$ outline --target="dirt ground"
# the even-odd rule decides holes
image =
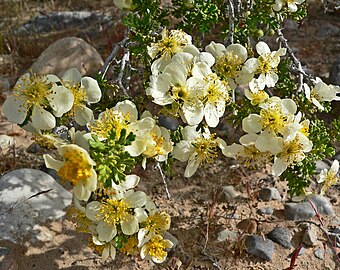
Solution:
[[[44,232],[50,240],[33,244],[24,238],[20,245],[0,240],[0,247],[10,247],[10,252],[0,266],[0,270],[17,269],[35,269],[39,270],[60,269],[82,270],[109,269],[127,270],[132,269],[228,269],[232,270],[249,269],[283,270],[288,268],[291,260],[290,255],[301,243],[301,229],[298,223],[285,220],[283,213],[284,201],[288,200],[286,183],[270,176],[268,167],[260,171],[248,171],[238,166],[231,166],[235,162],[221,155],[215,164],[199,170],[193,177],[188,179],[183,177],[185,164],[175,162],[173,176],[167,178],[171,199],[167,198],[160,174],[150,163],[147,170],[136,168],[135,173],[141,176],[141,182],[138,188],[151,195],[160,209],[170,213],[172,220],[170,232],[179,242],[173,253],[169,253],[167,262],[161,265],[154,265],[139,258],[134,258],[118,255],[115,261],[103,264],[100,259],[88,246],[88,235],[77,233],[72,223],[65,219],[44,224]],[[12,33],[17,26],[40,13],[55,10],[99,10],[116,14],[117,10],[112,7],[112,1],[58,1],[5,1],[0,3],[0,17],[4,18],[0,26],[1,39],[0,54],[7,54],[9,60],[0,64],[0,75],[8,79],[11,85],[34,61],[47,45],[63,36],[72,35],[84,37],[84,33],[76,29],[68,30],[62,33],[53,33],[42,36],[18,36]],[[340,15],[324,13],[322,7],[313,3],[309,17],[300,25],[287,23],[287,29],[283,31],[298,57],[313,73],[318,74],[327,81],[329,70],[334,62],[340,59]],[[285,249],[276,243],[272,262],[265,262],[247,254],[243,244],[244,234],[236,226],[240,221],[248,218],[253,224],[252,234],[264,235],[277,226],[289,228],[293,234],[292,248]],[[30,135],[7,121],[0,112],[0,134],[6,134],[15,138],[16,143],[14,148],[0,154],[0,174],[11,170],[26,167],[39,169],[43,163],[42,159],[43,149],[34,154],[26,152],[27,147],[31,144]],[[326,252],[325,260],[318,260],[312,252],[318,248],[324,248],[326,240],[321,230],[318,230],[318,246],[306,248],[305,253],[297,258],[295,270],[337,269],[331,254]],[[109,53],[111,42],[121,38],[120,27],[113,27],[86,37],[87,41],[98,49],[104,59]],[[262,202],[258,200],[258,191],[264,187],[276,187],[283,197],[282,201]],[[226,185],[233,185],[241,195],[239,199],[228,202],[220,202],[221,188]],[[240,234],[236,242],[225,241],[220,243],[216,241],[217,233],[225,228]],[[334,210],[338,214],[340,209],[339,184],[327,194],[333,205]],[[269,206],[275,210],[273,216],[262,216],[256,213],[258,208]],[[334,226],[335,218],[325,217],[324,222],[327,228]],[[7,93],[2,93],[1,105]],[[318,219],[311,219],[317,223]]]

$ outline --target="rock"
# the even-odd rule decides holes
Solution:
[[[245,243],[246,248],[248,253],[252,255],[263,259],[271,262],[274,251],[274,244],[271,240],[267,239],[265,241],[262,237],[255,235],[251,235],[246,238]]]
[[[324,252],[325,254],[324,249],[318,248],[320,249],[316,249],[314,252],[315,257],[321,260],[325,259],[324,258]]]
[[[2,76],[0,76],[0,93],[5,92],[9,90],[10,90],[10,83],[8,79]]]
[[[334,62],[331,68],[330,72],[329,83],[332,84],[336,85],[340,85],[340,59],[339,59],[335,62]]]
[[[158,119],[159,125],[164,127],[172,131],[174,131],[178,128],[179,124],[178,120],[172,117],[168,117],[166,116],[160,115]]]
[[[234,186],[230,185],[226,186],[224,186],[222,187],[222,191],[220,196],[219,199],[222,202],[226,202],[235,199],[239,196],[239,193],[235,190]]]
[[[5,149],[14,144],[14,139],[11,137],[7,135],[0,135],[0,149]]]
[[[297,220],[308,219],[314,216],[315,216],[315,212],[312,206],[308,200],[307,202],[293,203],[286,203],[285,205],[284,214],[285,212],[285,217],[290,220]],[[326,198],[319,195],[314,195],[310,197],[310,199],[315,206],[317,210],[320,214],[325,215],[333,216],[334,212],[332,206]]]
[[[99,71],[103,64],[103,61],[96,49],[82,39],[74,37],[66,37],[57,41],[52,44],[46,49],[41,54],[33,65],[28,69],[31,73],[35,73],[41,75],[50,74],[54,74],[60,77],[66,70],[73,67],[78,69],[83,75],[88,74],[95,74]]]
[[[13,257],[8,257],[10,258],[5,258],[0,264],[0,270],[20,270],[19,266],[17,262]]]
[[[47,234],[39,234],[43,231],[41,225],[46,221],[59,219],[65,215],[64,209],[72,203],[72,194],[59,185],[51,176],[41,171],[30,169],[18,169],[10,172],[0,178],[0,213],[4,213],[0,217],[0,224],[2,240],[8,240],[14,242],[20,241],[25,236],[29,236],[32,241],[39,240],[47,240],[42,238]]]
[[[93,12],[89,11],[63,11],[59,12],[52,12],[48,14],[40,15],[30,20],[16,30],[16,33],[21,34],[41,33],[45,33],[53,31],[59,31],[73,27],[76,27],[82,29],[89,28],[90,24],[92,26],[100,27],[100,25],[104,25],[111,22],[111,17],[106,14]]]
[[[234,241],[238,238],[238,234],[235,232],[231,231],[227,229],[225,229],[223,230],[219,232],[218,231],[217,238],[217,242],[222,242],[227,240],[228,241]]]
[[[326,169],[328,170],[330,168],[330,164],[325,160],[321,161],[321,160],[317,161],[316,162],[316,172],[320,173],[320,171]]]
[[[277,227],[267,234],[267,237],[275,242],[288,249],[289,247],[290,249],[291,245],[290,243],[292,239],[292,235],[289,229],[284,227]]]
[[[39,144],[35,143],[33,143],[25,150],[30,153],[35,153],[39,152],[40,148],[41,148]]]
[[[264,188],[260,190],[259,195],[259,199],[261,199],[263,201],[267,201],[276,200],[281,201],[281,197],[279,192],[276,188],[272,187],[274,188]]]
[[[170,240],[173,244],[173,245],[169,250],[168,248],[167,252],[173,252],[177,246],[178,244],[178,239],[170,233],[169,232],[165,232],[164,235],[164,239]]]
[[[239,229],[244,233],[252,234],[256,233],[257,229],[257,223],[253,220],[249,219],[245,219],[241,221],[235,226]]]
[[[264,207],[257,210],[257,212],[258,214],[263,215],[272,215],[274,211],[271,207]]]
[[[340,32],[340,28],[328,22],[325,22],[321,24],[320,27],[317,31],[316,36],[320,38],[330,38],[333,36],[337,36]]]
[[[9,248],[5,247],[0,247],[0,257],[5,256],[9,253]]]
[[[313,246],[316,245],[317,241],[318,241],[317,236],[317,235],[314,229],[310,228],[311,229],[307,229],[304,233],[302,241],[305,245],[309,246]]]

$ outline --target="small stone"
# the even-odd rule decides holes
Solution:
[[[289,247],[290,249],[291,245],[290,243],[292,239],[292,235],[289,229],[284,227],[277,227],[267,234],[267,237],[275,242],[288,249]]]
[[[10,83],[8,79],[4,77],[0,76],[0,93],[10,90]]]
[[[228,241],[234,241],[238,238],[238,234],[235,232],[231,231],[227,229],[225,229],[223,230],[219,232],[218,231],[217,238],[217,242],[222,242],[227,240]]]
[[[0,135],[0,147],[1,149],[5,149],[14,144],[14,139],[11,137],[7,135]]]
[[[324,256],[325,252],[324,249],[319,248],[315,250],[314,253],[315,257],[321,260],[325,259],[324,258]]]
[[[315,216],[315,212],[312,206],[309,201],[305,201],[307,202],[293,203],[286,203],[285,205],[284,214],[285,212],[285,217],[290,220],[297,220],[308,219]],[[314,195],[310,197],[310,199],[316,208],[319,213],[323,215],[333,216],[334,212],[332,206],[326,198],[319,195]]]
[[[276,200],[281,201],[281,197],[279,192],[276,188],[272,187],[273,188],[264,188],[260,190],[259,195],[259,199],[263,201],[267,201]]]
[[[10,258],[5,258],[0,264],[0,270],[19,270],[19,266],[15,259],[12,257],[8,257]]]
[[[66,37],[56,41],[43,51],[36,61],[28,70],[32,73],[35,73],[39,75],[54,74],[61,77],[66,70],[70,68],[76,68],[80,71],[82,75],[96,74],[103,64],[103,60],[95,48],[80,38],[72,37]]]
[[[173,252],[177,246],[178,244],[178,239],[170,233],[169,232],[165,232],[164,235],[164,239],[170,240],[173,244],[173,246],[171,248],[167,249],[167,252]]]
[[[29,153],[35,153],[39,152],[40,148],[41,148],[39,144],[35,143],[32,143],[27,149],[26,151]]]
[[[330,164],[325,160],[319,160],[315,162],[316,166],[316,172],[319,173],[323,170],[326,169],[328,170],[330,168]]]
[[[252,234],[256,233],[257,229],[257,223],[253,220],[249,219],[245,219],[241,221],[235,226],[239,229],[244,233]]]
[[[5,256],[9,253],[9,248],[5,247],[0,247],[0,257]]]
[[[318,238],[317,240],[317,235],[314,229],[310,228],[311,229],[307,229],[304,233],[302,241],[305,245],[309,246],[313,246],[317,244]]]
[[[220,196],[219,199],[222,202],[226,202],[235,199],[239,196],[239,193],[235,190],[234,186],[230,185],[226,186],[224,186],[222,187],[222,191]]]
[[[257,210],[257,212],[258,214],[263,215],[272,215],[274,211],[271,207],[264,207]]]
[[[174,131],[178,128],[179,124],[178,120],[172,117],[168,117],[166,116],[160,115],[158,119],[159,125],[164,127],[172,131]]]
[[[271,261],[274,251],[274,243],[269,239],[264,240],[263,237],[262,237],[255,235],[251,235],[246,238],[245,243],[246,248],[248,253],[251,255],[261,258],[268,261]]]

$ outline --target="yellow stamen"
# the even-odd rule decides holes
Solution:
[[[130,215],[129,212],[129,208],[130,208],[124,201],[116,199],[107,199],[101,204],[100,211],[101,216],[103,219],[103,221],[110,225],[114,225],[119,223],[120,221],[124,220]]]
[[[210,163],[212,163],[217,156],[218,156],[217,149],[217,145],[218,145],[215,139],[215,135],[213,133],[209,138],[205,138],[201,137],[200,138],[196,138],[194,142],[192,143],[196,150],[198,159],[199,159],[203,162]]]
[[[135,255],[137,251],[138,240],[137,237],[129,237],[127,241],[124,245],[120,250],[123,253],[127,255]]]
[[[221,77],[226,78],[234,78],[238,76],[240,69],[241,71],[243,61],[239,56],[232,52],[227,52],[224,56],[220,57],[219,56],[216,60],[215,68]]]
[[[261,121],[262,127],[267,128],[271,131],[282,134],[284,128],[286,124],[287,116],[284,115],[282,109],[279,105],[275,105],[271,107],[266,109],[262,109],[260,113],[261,117],[262,117]]]

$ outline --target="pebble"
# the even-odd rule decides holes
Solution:
[[[315,216],[315,212],[309,201],[305,201],[307,202],[293,203],[287,203],[286,202],[284,211],[285,217],[289,220],[299,220],[308,219]],[[328,200],[326,198],[319,195],[314,195],[310,197],[310,199],[313,203],[320,214],[324,215],[333,216],[334,212],[332,206]]]
[[[319,173],[323,170],[326,169],[328,170],[330,168],[330,164],[325,160],[319,160],[315,162],[316,166],[316,172]]]
[[[261,258],[268,261],[271,261],[274,251],[274,242],[269,239],[263,239],[263,237],[255,235],[250,235],[246,238],[245,243],[245,245],[248,253],[251,255]]]
[[[39,144],[35,143],[32,143],[27,149],[26,151],[29,153],[35,153],[39,152],[40,148],[41,148]]]
[[[10,88],[10,83],[8,79],[2,76],[0,76],[0,93],[2,93],[8,91]]]
[[[225,229],[217,233],[217,242],[222,242],[227,240],[230,241],[234,241],[238,238],[238,234],[235,232],[231,231],[227,229]]]
[[[11,137],[7,135],[0,135],[0,147],[1,149],[5,149],[14,144],[14,139]]]
[[[257,210],[257,212],[258,214],[263,215],[272,215],[274,211],[271,207],[264,207]]]
[[[43,234],[43,227],[40,226],[48,220],[57,220],[65,215],[64,209],[72,203],[72,194],[59,185],[51,176],[39,170],[27,169],[20,169],[9,172],[0,178],[0,188],[1,192],[0,199],[0,213],[4,213],[0,216],[1,240],[8,240],[16,243],[26,237],[35,242],[36,240],[45,241],[49,241],[52,235]],[[49,191],[45,193],[37,194],[43,191]]]
[[[290,243],[292,239],[292,235],[289,229],[284,227],[277,227],[267,234],[267,237],[275,242],[288,249],[289,247],[290,249],[291,245]]]
[[[269,201],[274,200],[281,201],[281,197],[279,192],[276,188],[272,187],[273,188],[264,188],[259,191],[259,199],[263,201]]]
[[[308,229],[304,232],[304,233],[302,241],[305,245],[309,246],[313,246],[316,245],[318,240],[317,235],[314,229],[312,228]]]
[[[226,202],[235,199],[239,196],[239,193],[236,191],[234,186],[230,185],[226,186],[224,186],[222,187],[222,191],[219,200],[222,202]]]
[[[174,131],[178,128],[179,124],[179,121],[176,119],[172,117],[168,117],[166,116],[160,115],[158,119],[159,125],[164,127],[172,131]]]

